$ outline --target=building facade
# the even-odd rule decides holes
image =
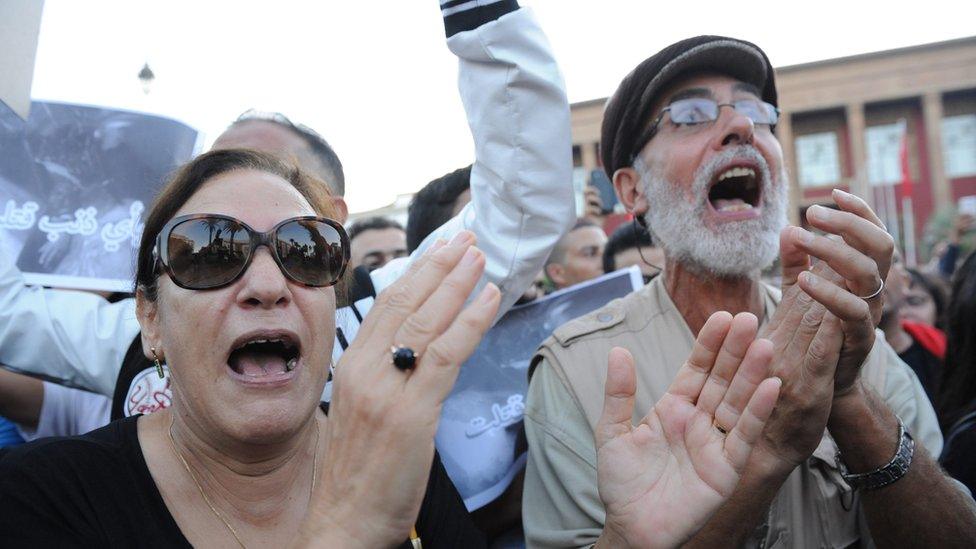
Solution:
[[[804,210],[812,204],[830,202],[830,190],[836,187],[848,190],[868,200],[911,257],[914,245],[922,240],[924,228],[934,213],[960,203],[969,204],[965,197],[976,195],[976,36],[967,38],[778,68],[776,72],[781,118],[776,129],[790,176],[791,222],[798,223]],[[605,98],[572,105],[574,160],[578,179],[592,178],[595,171],[600,170],[599,139]],[[918,260],[925,260],[923,249]]]

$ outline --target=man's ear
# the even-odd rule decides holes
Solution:
[[[152,302],[147,299],[141,287],[136,293],[136,315],[141,328],[140,335],[143,349],[143,353],[146,358],[151,360],[154,358],[151,351],[152,347],[156,349],[160,359],[163,359],[165,350],[162,347],[159,329],[158,308],[156,302]]]
[[[564,265],[557,263],[551,263],[546,265],[544,269],[546,276],[558,287],[564,287],[566,282]]]
[[[334,219],[344,226],[348,217],[348,207],[343,197],[333,195],[331,198],[335,211],[336,219]]]
[[[614,172],[612,181],[617,197],[620,202],[628,212],[641,217],[647,212],[648,208],[647,198],[644,191],[640,176],[633,167],[625,167],[619,169]]]

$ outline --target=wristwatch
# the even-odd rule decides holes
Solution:
[[[892,484],[904,476],[909,470],[914,455],[915,441],[899,418],[899,446],[894,456],[887,464],[872,471],[864,473],[850,473],[844,463],[840,452],[837,453],[837,461],[842,477],[853,490],[874,490]]]

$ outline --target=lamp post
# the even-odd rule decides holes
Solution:
[[[155,79],[154,73],[146,62],[138,74],[138,78],[142,86],[143,92],[148,95]]]

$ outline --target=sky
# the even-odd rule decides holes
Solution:
[[[346,169],[346,199],[354,213],[387,205],[399,194],[415,192],[430,180],[472,162],[474,148],[456,87],[457,61],[446,47],[438,3],[433,0],[316,1],[132,0],[45,0],[31,97],[148,112],[179,119],[203,132],[205,148],[240,113],[250,108],[282,113],[319,131],[337,151]],[[699,34],[720,34],[750,40],[763,48],[777,67],[974,35],[971,16],[961,13],[962,2],[933,0],[922,3],[895,1],[748,2],[621,0],[523,0],[521,4],[534,10],[562,69],[571,103],[611,95],[622,77],[641,61],[672,42]],[[136,75],[147,61],[157,76],[149,95],[144,94]]]

